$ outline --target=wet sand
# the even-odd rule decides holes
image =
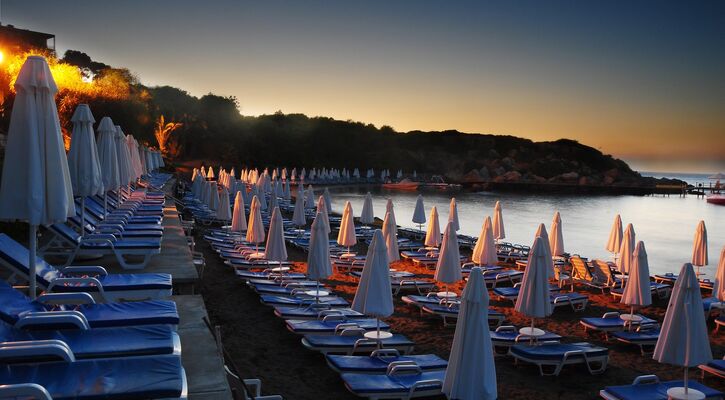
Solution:
[[[275,316],[271,308],[260,303],[258,295],[235,276],[231,269],[224,264],[197,232],[198,249],[204,252],[207,262],[201,289],[212,323],[221,327],[224,346],[245,378],[256,377],[262,379],[264,394],[280,394],[289,399],[347,399],[358,398],[348,392],[339,376],[328,367],[322,354],[305,349],[300,342],[301,336],[288,332],[282,319]],[[586,333],[578,320],[583,317],[600,317],[607,311],[629,312],[628,308],[615,302],[611,295],[577,286],[575,291],[589,295],[589,304],[584,311],[576,312],[564,307],[557,309],[550,318],[536,321],[537,326],[564,336],[564,342],[587,341],[610,348],[607,371],[599,375],[591,375],[581,366],[565,367],[559,377],[541,377],[533,364],[514,364],[513,357],[497,356],[496,363],[499,399],[597,399],[599,390],[606,386],[629,384],[638,375],[655,374],[662,380],[682,379],[682,368],[657,363],[649,356],[642,356],[638,347],[618,344],[614,341],[604,342],[604,336]],[[415,342],[415,354],[433,353],[448,359],[455,327],[443,327],[442,319],[427,315],[421,316],[417,308],[405,304],[396,295],[394,315],[384,319],[396,333],[404,334]],[[326,283],[334,292],[351,301],[357,285],[357,280],[347,275],[336,273]],[[491,299],[490,306],[506,315],[505,324],[519,327],[530,324],[530,320],[516,313],[511,302]],[[711,320],[708,325],[713,355],[717,359],[725,355],[725,332],[713,334],[714,324]],[[662,322],[667,304],[666,300],[658,300],[655,295],[653,305],[639,310],[641,314]],[[433,271],[404,260],[395,263],[390,267],[415,273],[421,278],[433,279]],[[288,247],[289,259],[295,262],[294,270],[304,272],[305,253]],[[710,375],[703,381],[708,386],[725,391],[725,383]],[[701,381],[699,370],[692,368],[689,377]],[[464,285],[460,283],[448,287],[460,294]],[[365,252],[363,246],[359,246],[358,253]]]

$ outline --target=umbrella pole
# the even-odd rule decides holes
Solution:
[[[36,263],[37,241],[37,225],[30,224],[29,229],[29,272],[28,276],[29,286],[29,294],[31,299],[36,299]]]
[[[688,380],[689,376],[688,372],[688,367],[684,367],[684,392],[687,397],[688,393],[688,389],[689,391],[688,384]]]
[[[320,284],[319,280],[318,278],[316,285],[316,303],[319,304],[319,302],[320,288],[319,290]]]
[[[378,318],[376,318],[377,339],[377,341],[378,349],[382,348],[382,346],[380,336],[380,319]]]
[[[530,345],[533,345],[534,339],[534,330],[535,328],[534,319],[532,316],[531,321],[531,330],[530,335],[531,333],[530,340]]]
[[[84,238],[85,234],[85,196],[81,196],[81,202],[80,200],[81,206],[81,238]]]
[[[107,191],[104,191],[104,217],[106,217],[108,213],[107,198]]]

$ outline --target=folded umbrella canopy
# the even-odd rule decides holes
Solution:
[[[700,267],[707,265],[709,261],[708,256],[707,233],[704,221],[701,220],[698,224],[695,233],[693,243],[693,252],[691,261],[692,265],[697,267],[697,275],[700,276]]]
[[[351,308],[354,310],[366,315],[375,316],[378,320],[377,330],[376,334],[373,338],[383,338],[388,335],[380,333],[379,318],[392,315],[394,309],[391,286],[389,264],[387,257],[387,250],[381,230],[376,229],[373,234],[372,240],[367,253],[362,273]]]
[[[243,196],[241,190],[236,193],[234,204],[231,229],[234,232],[241,232],[247,230],[247,225],[246,221],[244,201]]]
[[[455,228],[453,222],[448,222],[444,232],[442,244],[439,253],[434,276],[435,280],[444,284],[445,290],[444,299],[448,298],[449,294],[447,290],[447,285],[460,281],[462,277],[459,247]]]
[[[265,257],[267,261],[278,262],[280,263],[287,260],[288,255],[287,254],[284,237],[284,230],[282,216],[278,207],[276,207],[272,210],[265,248]]]
[[[617,254],[620,250],[623,236],[622,226],[622,222],[621,218],[618,213],[615,217],[606,246],[606,250],[614,254],[616,261]]]
[[[329,213],[332,208],[332,204],[331,195],[329,190],[326,186],[323,192],[323,195],[326,207],[326,209],[328,212]]]
[[[250,211],[247,231],[246,234],[246,241],[255,244],[255,252],[258,253],[258,244],[265,241],[265,234],[258,197],[255,195],[252,199],[250,207]]]
[[[220,199],[219,206],[216,213],[216,219],[227,222],[231,220],[232,218],[230,206],[230,197],[227,188],[223,186],[219,195]]]
[[[143,167],[142,169],[138,148],[138,143],[133,136],[129,134],[126,137],[126,143],[129,149],[129,152],[131,156],[131,160],[134,171],[134,180],[140,178],[143,174]],[[192,183],[198,174],[198,169],[194,168],[195,175],[192,178]]]
[[[630,222],[624,231],[619,252],[619,259],[618,266],[620,271],[624,274],[629,274],[630,270],[632,266],[632,256],[634,251],[635,243],[635,232],[632,224]]]
[[[556,211],[553,218],[551,228],[548,239],[552,256],[561,256],[565,254],[563,236],[563,230],[561,218],[559,211]]]
[[[392,223],[391,221],[392,226],[397,228],[397,224],[394,211],[394,207],[392,199],[387,199],[386,206],[386,213],[389,213],[391,216]]]
[[[681,395],[697,395],[697,391],[688,388],[688,371],[689,367],[706,364],[712,360],[712,356],[698,279],[694,272],[692,264],[684,264],[674,285],[673,290],[661,328],[658,340],[654,350],[653,359],[661,363],[665,363],[684,367],[684,387],[670,388],[668,392],[668,397],[685,398]],[[705,398],[700,392],[701,398]]]
[[[331,231],[327,207],[324,197],[322,195],[318,198],[317,207],[317,214],[321,216],[321,222],[324,225],[327,236]]]
[[[57,88],[45,58],[38,56],[29,56],[19,71],[15,84],[16,96],[14,100],[7,138],[5,157],[0,185],[0,219],[27,221],[30,226],[29,239],[29,276],[36,276],[37,226],[64,222],[75,213],[70,174],[54,97],[57,92]],[[34,299],[36,295],[36,279],[29,279],[30,295]]]
[[[520,289],[515,305],[515,310],[523,315],[531,318],[531,328],[522,328],[521,333],[533,336],[537,331],[534,327],[534,318],[544,318],[550,315],[553,311],[551,305],[548,278],[549,278],[548,264],[551,260],[547,244],[542,236],[537,236],[535,239],[530,251],[526,268]]]
[[[312,185],[310,184],[305,192],[305,208],[310,209],[311,209],[315,208],[314,193],[314,191]]]
[[[721,250],[719,262],[715,277],[715,283],[713,289],[713,296],[717,298],[720,302],[725,302],[725,244]]]
[[[385,218],[383,223],[383,227],[382,231],[386,245],[388,253],[388,259],[390,263],[400,260],[400,256],[399,251],[397,233],[397,228],[394,222],[394,214],[391,212],[386,212]]]
[[[295,200],[295,205],[292,218],[292,224],[298,227],[302,227],[306,225],[306,218],[304,208],[304,199],[301,192],[298,190]]]
[[[497,394],[496,371],[488,321],[489,294],[486,288],[481,267],[474,267],[461,297],[456,327],[442,389],[443,393],[450,399],[473,400],[496,400]]]
[[[494,239],[491,219],[488,215],[485,219],[481,232],[475,245],[472,254],[472,259],[475,264],[481,266],[495,266],[498,260],[496,247]]]
[[[441,243],[441,236],[437,208],[432,206],[425,239],[424,244],[430,247],[438,247]]]
[[[642,307],[650,305],[652,302],[649,271],[647,255],[644,244],[641,240],[637,244],[633,253],[633,261],[628,278],[626,281],[622,297],[620,303],[631,306],[630,319],[634,317],[634,307]]]
[[[119,125],[114,125],[115,133],[114,137],[117,156],[119,175],[119,181],[121,186],[127,186],[135,180],[133,176],[134,172],[125,138],[125,135]]]
[[[213,211],[217,211],[219,207],[220,201],[218,186],[217,182],[213,181],[209,181],[209,197],[207,205],[209,209]]]
[[[505,234],[504,223],[502,213],[502,208],[499,201],[496,201],[494,208],[494,214],[492,224],[493,231],[493,235],[495,240],[500,240],[505,238]]]
[[[353,212],[352,207],[349,201],[347,201],[344,208],[341,222],[338,235],[337,242],[340,246],[347,246],[348,255],[350,252],[350,247],[355,245],[357,242],[354,223],[353,218]]]
[[[425,214],[424,203],[422,195],[418,195],[417,197],[415,206],[412,218],[412,222],[413,222],[419,225],[419,229],[422,229],[422,224],[426,224],[426,218]]]
[[[459,220],[458,216],[457,205],[455,198],[451,198],[449,206],[449,211],[448,222],[453,224],[453,227],[454,231],[458,231],[460,228]]]
[[[372,197],[369,191],[364,198],[363,206],[360,218],[360,223],[367,225],[372,225],[374,222],[374,217],[373,204]]]
[[[547,270],[549,274],[549,278],[555,277],[555,273],[552,255],[551,254],[551,247],[549,241],[547,232],[544,224],[542,222],[538,227],[538,228],[535,234],[535,239],[540,237],[545,246],[544,250],[547,256],[546,260],[547,264]]]
[[[99,124],[97,131],[98,133],[97,147],[104,189],[104,214],[107,213],[107,191],[118,191],[121,185],[117,149],[116,151],[115,132],[115,127],[112,121],[109,117],[104,117]]]
[[[307,278],[317,281],[317,287],[315,291],[316,302],[319,302],[319,296],[324,294],[319,289],[320,280],[330,277],[333,273],[330,257],[329,248],[329,235],[324,224],[323,213],[318,211],[312,224],[307,262]]]
[[[93,128],[94,119],[88,104],[80,104],[76,109],[72,118],[73,128],[70,149],[67,156],[69,172],[74,195],[80,197],[81,205],[81,221],[85,221],[85,198],[89,196],[103,194],[103,182],[101,176],[100,166]],[[81,237],[85,236],[85,228],[81,232]]]

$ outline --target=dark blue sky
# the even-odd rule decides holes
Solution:
[[[399,130],[452,128],[470,132],[503,133],[543,140],[570,137],[629,160],[650,163],[659,160],[710,160],[696,168],[710,170],[725,167],[725,1],[512,1],[490,2],[402,1],[205,1],[43,1],[7,0],[2,3],[2,22],[56,34],[59,53],[69,48],[83,50],[99,61],[132,69],[146,85],[176,85],[198,96],[210,92],[239,97],[242,113],[254,115],[280,110],[391,125]]]

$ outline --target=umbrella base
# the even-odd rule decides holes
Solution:
[[[310,291],[306,291],[305,294],[312,297],[324,297],[329,295],[331,293],[330,292],[322,290],[308,290]]]
[[[675,387],[667,390],[668,399],[675,400],[700,400],[705,399],[705,395],[701,392],[692,388],[688,388],[687,393],[685,393],[685,387]]]
[[[371,331],[364,333],[364,337],[368,339],[377,340],[381,340],[390,338],[394,335],[392,333],[384,331]]]
[[[521,335],[532,337],[536,337],[543,336],[546,332],[540,329],[532,327],[524,327],[518,330]]]

